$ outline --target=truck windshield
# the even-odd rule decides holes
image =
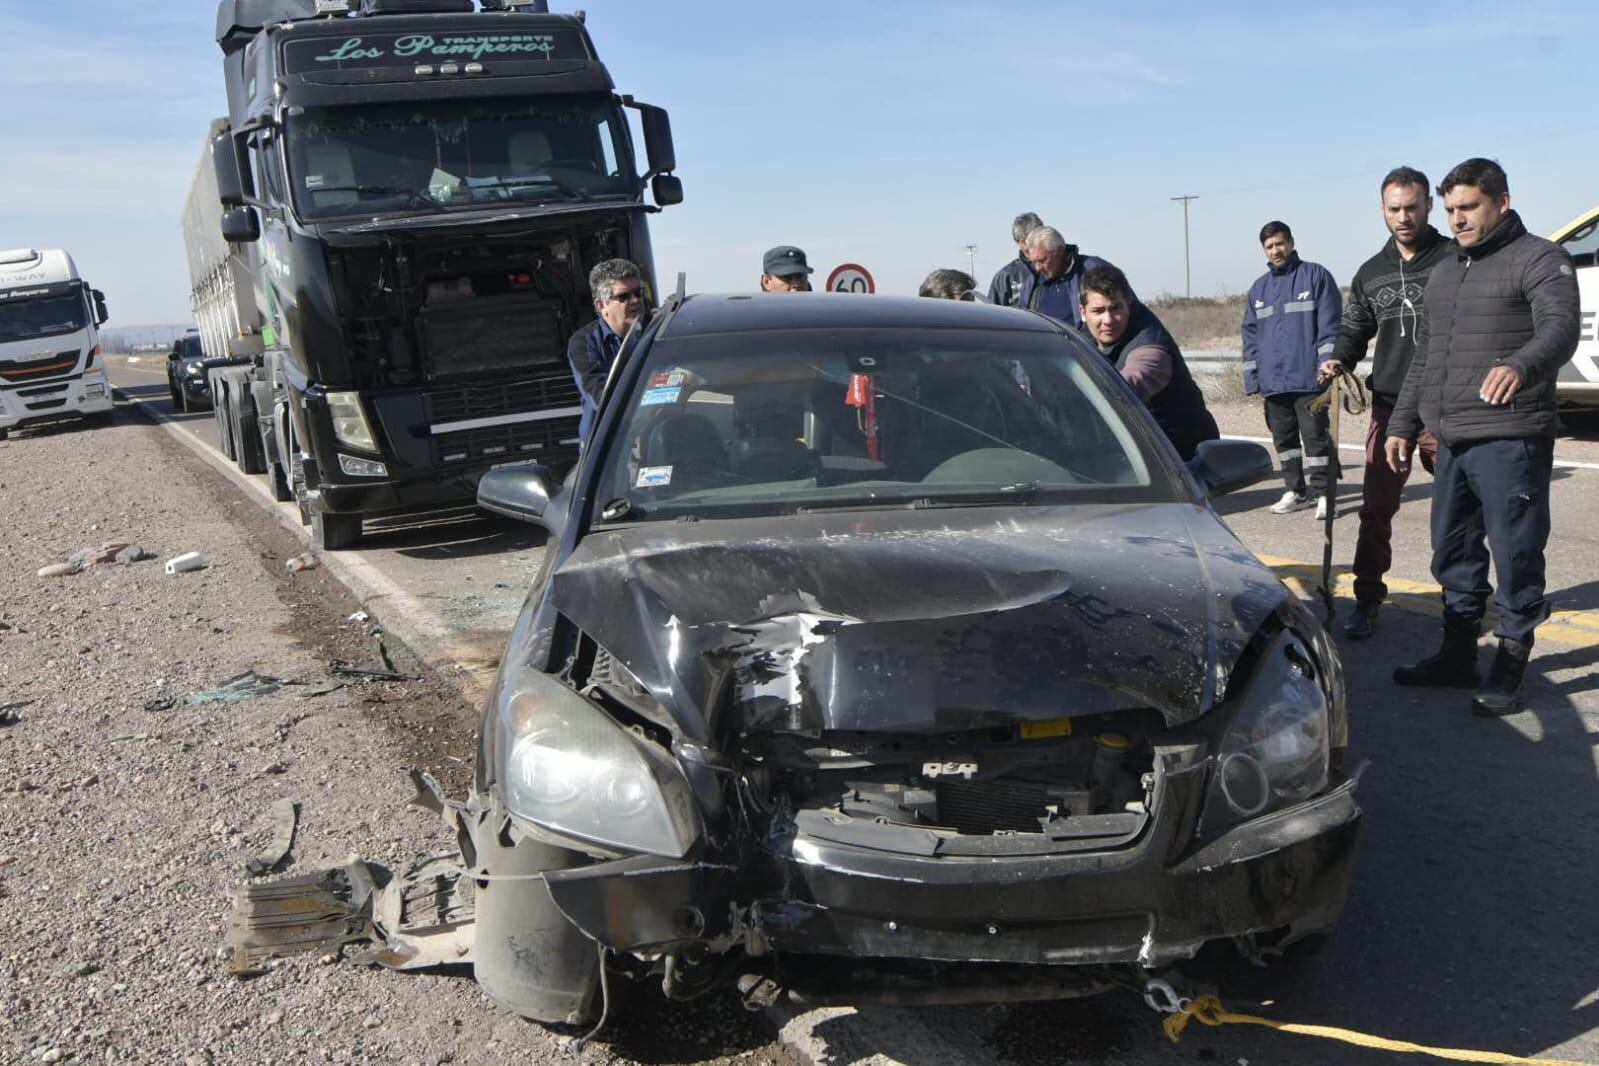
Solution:
[[[28,300],[14,304],[0,302],[0,342],[73,332],[84,328],[88,323],[86,306],[82,297],[76,294]]]
[[[539,97],[533,98],[437,101],[313,109],[289,117],[287,132],[288,169],[296,211],[303,220],[395,211],[438,210],[487,205],[500,201],[548,202],[581,201],[638,195],[623,121],[608,98]]]

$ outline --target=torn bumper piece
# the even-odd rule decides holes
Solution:
[[[369,943],[373,946],[356,957],[357,962],[404,970],[471,962],[475,900],[472,881],[462,876],[457,854],[424,856],[397,873],[381,865],[354,859],[343,866],[270,882],[254,882],[233,890],[225,943],[231,951],[226,970],[243,977],[264,972],[272,959],[311,952],[335,953],[348,944]]]
[[[794,835],[768,852],[769,868],[757,879],[725,866],[637,857],[547,874],[546,881],[557,905],[587,936],[616,951],[664,949],[741,932],[749,953],[1056,966],[1096,966],[1133,963],[1150,970],[1192,956],[1205,942],[1288,928],[1291,939],[1334,926],[1349,891],[1361,818],[1350,779],[1319,797],[1253,820],[1184,853],[1174,835],[1181,818],[1155,818],[1135,843],[1114,850],[1006,857],[950,858],[841,843],[806,831],[818,823],[801,815]],[[1165,802],[1184,805],[1189,782],[1169,776]]]

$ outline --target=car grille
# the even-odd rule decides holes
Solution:
[[[1040,832],[1042,818],[1048,815],[1046,807],[1051,801],[1049,791],[1041,784],[1011,781],[941,781],[935,786],[939,824],[963,834],[990,834],[1003,831]]]
[[[34,360],[0,363],[0,378],[9,381],[26,381],[66,374],[73,370],[76,366],[80,353],[75,350],[68,350]]]

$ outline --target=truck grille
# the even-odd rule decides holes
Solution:
[[[430,423],[446,423],[502,415],[580,405],[579,393],[572,375],[568,372],[504,384],[475,386],[430,392],[427,397],[427,416]]]
[[[27,381],[66,374],[75,369],[80,353],[75,350],[68,350],[34,360],[0,363],[0,378],[9,381]]]
[[[57,408],[64,406],[66,402],[65,398],[32,402],[25,404],[26,408],[30,411],[39,411]]]
[[[477,428],[442,434],[432,438],[436,461],[447,463],[470,459],[533,454],[544,457],[556,452],[576,454],[580,419],[574,415],[535,421]]]
[[[1046,805],[1050,803],[1050,796],[1044,785],[1027,782],[1007,781],[949,781],[938,781],[936,786],[937,820],[940,825],[957,830],[961,834],[990,834],[1001,831],[1040,832],[1041,818],[1047,817]]]

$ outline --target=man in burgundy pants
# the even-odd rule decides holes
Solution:
[[[1354,559],[1356,605],[1342,627],[1348,639],[1364,639],[1373,633],[1387,588],[1382,578],[1392,565],[1391,528],[1409,472],[1396,473],[1385,461],[1384,448],[1388,421],[1414,355],[1416,330],[1430,273],[1437,263],[1455,252],[1455,245],[1427,222],[1433,203],[1425,174],[1404,165],[1386,174],[1381,187],[1381,206],[1391,238],[1354,276],[1332,357],[1322,364],[1320,378],[1327,381],[1339,365],[1354,372],[1375,337],[1372,371],[1366,380],[1372,392],[1359,530]],[[1422,464],[1430,475],[1434,468],[1437,441],[1424,429],[1418,441]]]

